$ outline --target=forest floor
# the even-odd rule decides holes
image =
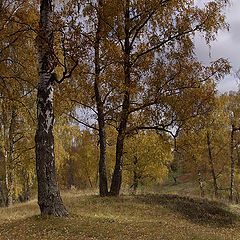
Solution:
[[[70,213],[69,217],[64,218],[44,217],[40,217],[36,200],[27,203],[14,205],[13,207],[5,208],[0,208],[0,240],[8,240],[56,240],[107,239],[117,239],[121,240],[134,239],[138,240],[142,239],[151,240],[159,239],[164,240],[240,240],[240,207],[212,201],[172,194],[148,194],[133,196],[124,195],[117,198],[110,197],[102,198],[95,195],[84,194],[79,192],[68,192],[63,194],[64,201]]]

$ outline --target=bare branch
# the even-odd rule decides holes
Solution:
[[[77,122],[89,128],[99,131],[99,129],[94,126],[84,122],[80,120],[71,114],[68,114],[66,113],[64,114],[70,117]]]

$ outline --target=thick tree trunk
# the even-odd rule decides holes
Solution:
[[[218,188],[217,179],[214,167],[212,152],[210,137],[209,133],[207,133],[207,144],[208,150],[209,160],[211,171],[212,179],[213,179],[214,195],[217,199],[218,197]]]
[[[233,202],[234,194],[234,188],[235,172],[235,160],[233,155],[234,151],[234,126],[232,126],[231,132],[230,149],[231,168],[230,173],[230,192],[229,199],[232,203]]]
[[[122,182],[122,178],[123,156],[123,150],[124,142],[126,134],[127,122],[128,122],[130,103],[130,92],[131,78],[130,74],[131,70],[130,55],[131,55],[130,36],[130,1],[128,0],[126,1],[125,20],[125,31],[124,54],[124,85],[125,87],[123,101],[121,114],[119,127],[118,128],[118,133],[116,147],[116,161],[113,175],[111,184],[110,193],[111,196],[117,196],[119,195]]]
[[[60,194],[56,179],[55,164],[54,146],[53,125],[54,121],[53,104],[53,92],[52,71],[54,70],[53,53],[53,37],[52,20],[53,18],[52,1],[48,0],[42,0],[40,10],[40,23],[39,46],[39,79],[37,99],[37,129],[35,137],[36,149],[36,166],[38,185],[38,202],[42,215],[65,216],[67,215],[67,211],[63,204]]]
[[[99,129],[100,148],[100,152],[99,167],[99,188],[100,196],[102,196],[103,197],[108,195],[108,185],[107,176],[106,159],[106,139],[105,128],[103,125],[102,129]],[[99,126],[101,125],[100,123]]]
[[[100,76],[101,69],[100,71],[100,43],[101,39],[102,17],[102,10],[103,6],[102,4],[102,0],[99,0],[98,3],[98,22],[96,34],[95,44],[94,49],[95,47],[95,80],[94,85],[95,97],[97,105],[98,118],[99,134],[100,149],[99,168],[99,190],[100,196],[104,197],[108,195],[108,183],[107,179],[106,158],[106,137],[105,124],[104,109],[103,102],[101,98],[100,88],[99,84]]]
[[[36,146],[36,165],[38,184],[38,202],[42,215],[66,216],[67,212],[63,204],[59,191],[56,179],[55,166],[54,146],[53,127],[54,116],[53,113],[53,97],[52,99],[53,91],[52,85],[49,80],[50,76],[49,74],[44,74],[39,84],[37,97],[38,101],[37,105],[38,115],[38,124],[35,138]]]
[[[122,181],[122,176],[123,158],[123,147],[125,134],[124,133],[124,127],[127,128],[124,126],[123,126],[121,131],[118,134],[116,148],[116,161],[113,175],[111,184],[110,193],[111,196],[117,196],[119,195]]]
[[[24,183],[23,182],[23,187],[21,195],[19,197],[20,202],[26,202],[30,200],[30,192],[31,188],[30,179],[29,175],[26,169],[23,168],[22,171],[22,175]]]

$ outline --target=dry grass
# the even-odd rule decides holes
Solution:
[[[7,209],[0,209],[0,239],[18,240],[22,239],[31,240],[56,240],[67,239],[71,240],[92,239],[136,239],[187,240],[236,240],[240,239],[240,226],[238,216],[230,211],[228,206],[223,204],[186,197],[180,197],[176,195],[141,195],[136,197],[130,196],[122,196],[118,198],[101,198],[95,195],[84,194],[73,192],[64,194],[64,200],[70,212],[70,216],[66,218],[42,218],[38,216],[39,212],[36,201],[32,201],[26,204],[20,204]]]

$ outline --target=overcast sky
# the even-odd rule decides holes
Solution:
[[[197,42],[196,51],[199,59],[205,63],[207,63],[221,57],[227,58],[230,62],[233,68],[233,73],[235,73],[240,67],[240,0],[231,0],[231,6],[226,9],[227,22],[230,24],[230,31],[219,32],[218,36],[216,41],[211,44],[211,49],[208,48],[204,42],[204,41],[197,37]],[[238,90],[238,82],[237,77],[233,75],[228,76],[218,84],[218,91],[223,92],[233,90],[235,91]],[[209,0],[203,0],[201,1],[199,0],[197,1],[203,3]]]

